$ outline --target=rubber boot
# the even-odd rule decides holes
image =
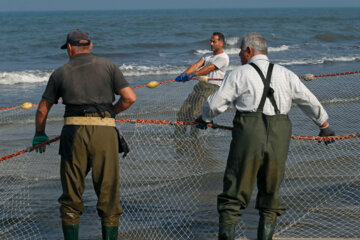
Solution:
[[[64,238],[64,240],[78,240],[79,225],[62,225],[63,232]]]
[[[258,229],[257,236],[257,240],[272,240],[273,235],[276,223],[276,219],[267,219],[261,216],[260,217]]]
[[[234,240],[235,238],[235,232],[236,224],[220,224],[219,229],[219,233],[218,240]]]
[[[118,232],[118,226],[102,226],[102,239],[105,240],[117,240]]]

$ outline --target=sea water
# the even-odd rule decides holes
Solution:
[[[118,65],[131,86],[138,86],[152,80],[162,81],[174,78],[203,55],[210,52],[210,38],[213,32],[222,32],[226,38],[225,52],[230,55],[230,65],[227,69],[228,72],[240,65],[239,46],[243,35],[250,32],[259,32],[268,40],[270,61],[285,66],[300,76],[306,73],[323,74],[355,71],[359,70],[360,54],[360,8],[310,9],[227,9],[205,10],[163,10],[63,12],[0,12],[0,54],[0,108],[19,105],[26,101],[35,103],[39,101],[52,71],[68,61],[67,52],[59,48],[65,42],[67,33],[74,29],[82,29],[89,33],[94,45],[93,53],[111,59]],[[338,133],[343,134],[353,133],[354,129],[359,129],[359,123],[353,119],[344,120],[343,115],[358,113],[359,98],[344,106],[348,98],[358,98],[358,94],[350,97],[351,90],[360,88],[358,79],[345,80],[340,78],[338,87],[331,86],[314,82],[304,82],[319,98],[325,104],[329,105],[330,118]],[[24,116],[25,121],[2,124],[0,140],[2,153],[10,153],[7,149],[20,149],[24,146],[30,145],[34,130],[34,111]],[[139,94],[139,100],[129,112],[128,118],[144,103],[155,106],[146,113],[153,119],[167,119],[167,107],[155,108],[166,103],[172,111],[179,109],[180,103],[170,101],[165,98],[171,95],[172,84],[156,89],[150,94]],[[56,200],[60,190],[46,189],[46,183],[53,181],[58,183],[57,171],[43,182],[39,182],[37,188],[47,192],[54,191],[54,198],[45,202],[40,211],[49,216],[55,228],[48,228],[42,233],[45,239],[59,239],[61,235],[58,225],[59,218]],[[202,186],[199,190],[205,198],[201,200],[204,212],[215,207],[208,202],[213,202],[221,187],[222,172],[214,172],[197,181]],[[63,107],[57,105],[51,112],[47,131],[50,136],[57,136],[60,132]],[[314,124],[304,117],[294,119],[294,133],[300,135],[314,135]],[[217,216],[214,210],[214,215],[206,216],[197,224],[216,231]],[[91,219],[84,218],[81,222],[89,237],[99,238],[99,231],[91,227]],[[222,141],[216,146],[222,159],[226,159],[230,135],[223,135],[226,141]],[[250,237],[256,230],[257,212],[250,210]],[[95,197],[93,191],[85,196],[87,202],[95,204]],[[184,89],[184,96],[190,92],[193,86]],[[297,116],[302,114],[296,109],[293,114]],[[196,148],[187,150],[198,152],[202,149]],[[210,157],[203,164],[209,164]],[[58,153],[53,149],[54,158]],[[305,120],[310,124],[304,125]]]

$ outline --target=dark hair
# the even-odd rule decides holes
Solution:
[[[214,37],[215,35],[218,36],[219,41],[220,41],[224,42],[225,45],[225,37],[221,32],[214,32],[213,35]]]

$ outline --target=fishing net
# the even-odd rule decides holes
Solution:
[[[119,115],[116,126],[124,136],[131,149],[126,158],[119,157],[121,188],[121,201],[124,211],[119,223],[119,239],[217,239],[218,223],[218,215],[216,211],[216,198],[222,189],[222,179],[231,140],[231,131],[220,126],[232,126],[232,121],[235,111],[230,109],[213,120],[220,128],[201,131],[193,127],[192,123],[177,122],[177,114],[181,106],[197,82],[180,83],[169,81],[155,88],[135,87],[138,100],[130,109]],[[360,238],[360,171],[359,130],[360,90],[359,72],[338,75],[318,76],[313,81],[303,81],[323,104],[330,117],[330,123],[338,136],[334,143],[326,146],[323,142],[319,143],[315,137],[302,136],[317,136],[318,128],[295,105],[289,114],[293,124],[293,137],[291,141],[284,182],[281,187],[280,195],[287,209],[284,215],[278,218],[274,237],[281,239],[296,238],[323,238]],[[16,108],[0,109],[1,154],[0,169],[1,186],[0,203],[0,239],[62,239],[60,214],[57,200],[61,193],[59,172],[60,158],[58,154],[58,141],[51,142],[43,154],[25,151],[31,143],[34,131],[34,119],[36,107],[26,109]],[[96,199],[89,172],[86,182],[86,189],[84,195],[84,212],[80,219],[80,239],[101,239],[101,222],[96,213]],[[258,214],[254,209],[255,189],[250,205],[239,219],[236,234],[237,239],[256,238]],[[47,133],[52,139],[59,135],[63,122],[63,106],[59,103],[51,110],[47,125]],[[191,101],[202,101],[195,98]]]

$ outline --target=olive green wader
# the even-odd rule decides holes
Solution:
[[[266,97],[271,98],[273,91],[269,91],[270,85],[271,73],[272,69],[268,69],[268,80],[265,84],[264,93],[257,112],[237,112],[233,121],[232,139],[223,182],[223,192],[218,197],[219,227],[219,239],[226,240],[231,240],[235,238],[235,227],[238,221],[238,217],[242,215],[242,210],[248,206],[255,183],[256,181],[258,190],[255,208],[259,210],[260,218],[258,232],[258,239],[272,239],[277,216],[281,215],[285,210],[278,195],[280,185],[283,179],[285,167],[291,135],[291,123],[287,115],[280,114],[275,102],[274,108],[277,114],[272,116],[264,115],[262,112]]]
[[[92,178],[93,184],[98,200],[96,205],[98,214],[102,220],[102,225],[103,239],[117,239],[118,223],[122,210],[119,201],[120,189],[118,153],[119,148],[118,143],[118,133],[115,127],[107,126],[75,125],[64,125],[61,135],[60,149],[61,159],[61,167],[60,171],[63,193],[59,200],[61,205],[60,209],[65,239],[77,239],[77,235],[79,222],[79,218],[83,211],[83,202],[82,197],[85,187],[85,178],[89,171],[92,170]],[[97,113],[89,113],[85,116],[98,116]]]
[[[220,87],[217,85],[205,82],[199,82],[194,86],[194,90],[190,93],[177,114],[177,121],[193,121],[201,115],[203,105],[204,105],[208,97],[216,91]],[[176,126],[175,136],[180,136],[185,134],[186,130],[186,126]],[[193,133],[199,130],[196,128],[192,128]]]

